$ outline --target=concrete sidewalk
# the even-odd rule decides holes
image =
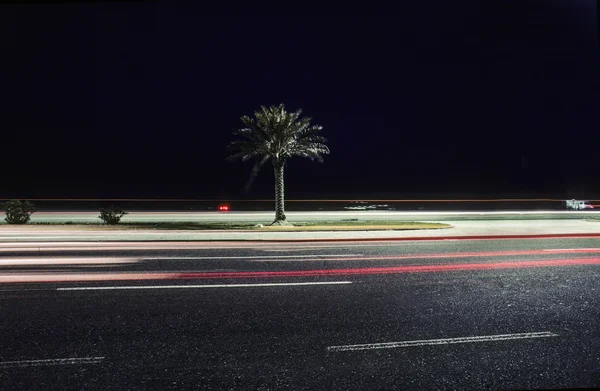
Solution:
[[[574,211],[561,210],[483,211],[367,211],[363,210],[353,211],[290,211],[286,213],[290,222],[315,221],[341,221],[345,219],[352,219],[376,221],[386,220],[399,221],[427,221],[490,220],[556,220],[569,219],[578,220],[590,217],[600,217],[600,210]],[[210,212],[204,211],[133,211],[123,217],[122,221],[130,223],[187,222],[245,222],[269,224],[273,221],[274,212],[256,211]],[[66,222],[81,223],[99,223],[98,211],[38,211],[31,216],[31,222],[48,223],[62,223]],[[4,214],[0,212],[0,219],[4,219]]]
[[[338,231],[274,232],[213,230],[192,231],[137,229],[127,229],[96,226],[14,226],[4,225],[0,226],[0,242],[66,242],[123,241],[281,241],[372,240],[408,240],[412,239],[421,240],[426,238],[437,239],[445,239],[488,236],[492,237],[515,236],[563,235],[573,235],[600,236],[600,222],[580,220],[537,220],[509,221],[443,221],[452,225],[451,228],[428,230],[395,231],[391,230],[377,231]]]

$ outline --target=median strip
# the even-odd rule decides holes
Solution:
[[[371,350],[380,349],[401,348],[417,346],[442,345],[464,343],[487,342],[537,338],[557,337],[559,335],[551,332],[533,332],[529,333],[524,333],[508,334],[485,336],[450,338],[439,339],[419,340],[394,342],[365,344],[330,346],[326,350],[333,352],[350,351]]]
[[[352,284],[351,281],[336,281],[332,282],[315,282],[293,283],[273,283],[251,284],[228,284],[206,285],[168,285],[146,286],[110,286],[88,287],[73,287],[57,288],[56,291],[71,291],[94,290],[123,290],[146,289],[186,289],[209,288],[242,288],[265,287],[294,286],[326,285]]]

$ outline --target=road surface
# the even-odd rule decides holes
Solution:
[[[164,243],[128,250],[125,242],[118,248],[38,249],[34,254],[16,250],[0,252],[0,389],[281,389],[515,389],[600,387],[600,239],[558,238],[519,240],[440,240],[413,242],[327,243]]]

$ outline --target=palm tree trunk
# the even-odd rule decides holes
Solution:
[[[273,224],[284,222],[286,222],[286,216],[284,210],[284,161],[274,160],[275,186],[275,220]]]

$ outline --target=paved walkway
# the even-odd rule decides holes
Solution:
[[[597,234],[600,238],[600,222],[581,220],[498,220],[496,221],[444,221],[452,225],[452,228],[429,230],[391,231],[339,231],[299,232],[217,231],[192,231],[129,229],[95,226],[18,226],[0,225],[0,242],[40,242],[57,241],[62,242],[79,241],[215,241],[262,240],[341,240],[416,238],[447,238],[469,236],[542,235],[577,234]]]
[[[527,219],[531,220],[544,219],[580,219],[592,216],[600,217],[600,210],[575,211],[559,210],[524,210],[522,211],[309,211],[296,211],[286,212],[289,221],[338,221],[346,219],[371,220],[420,221],[442,221],[498,219]],[[238,211],[230,212],[182,211],[134,211],[124,216],[122,221],[131,223],[144,222],[253,222],[267,224],[273,221],[274,213],[257,211],[243,212]],[[100,222],[97,211],[38,211],[32,215],[31,221],[55,223],[61,222],[94,223]],[[0,219],[4,218],[3,213],[0,212]]]

